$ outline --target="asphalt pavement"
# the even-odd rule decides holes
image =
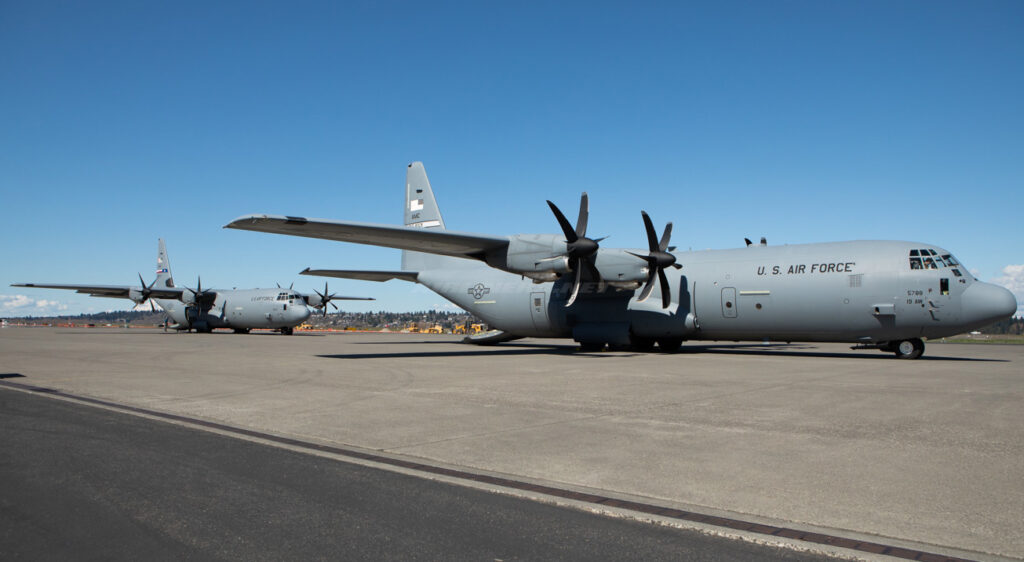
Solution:
[[[348,463],[27,392],[0,387],[0,559],[9,560],[520,560],[828,560],[823,556],[605,516]]]

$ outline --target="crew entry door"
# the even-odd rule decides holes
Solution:
[[[534,292],[530,294],[531,304],[531,311],[534,327],[539,331],[543,331],[547,329],[548,325],[548,319],[546,301],[546,292]]]

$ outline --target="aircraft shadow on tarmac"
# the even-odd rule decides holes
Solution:
[[[578,356],[582,358],[606,358],[642,356],[649,354],[629,351],[580,352],[576,345],[533,344],[525,343],[504,343],[497,346],[474,347],[470,349],[454,351],[419,351],[388,353],[362,353],[317,355],[322,358],[351,359],[415,358],[493,356],[539,355]],[[892,355],[875,351],[853,351],[846,353],[815,351],[816,346],[804,344],[739,344],[685,345],[677,352],[668,354],[652,352],[653,355],[674,355],[683,356],[700,353],[732,355],[751,355],[785,357],[843,358],[893,361]],[[1000,359],[926,356],[918,360],[933,361],[1008,362]],[[452,341],[435,341],[423,340],[415,344],[452,344]],[[394,345],[394,342],[362,342],[357,345]]]
[[[24,375],[23,375],[19,373],[0,373],[0,380],[4,379],[17,378],[24,378]]]

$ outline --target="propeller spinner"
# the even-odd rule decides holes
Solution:
[[[649,252],[647,256],[630,252],[629,253],[647,262],[649,266],[649,271],[646,283],[637,301],[642,302],[648,298],[653,289],[655,275],[660,281],[663,308],[668,308],[671,300],[670,293],[670,286],[663,270],[669,266],[679,269],[683,266],[678,264],[674,255],[668,252],[669,244],[672,228],[672,223],[668,222],[659,242],[651,220],[646,211],[641,211],[649,244]]]

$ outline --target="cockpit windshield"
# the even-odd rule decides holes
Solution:
[[[911,270],[935,270],[949,268],[956,277],[961,277],[963,273],[959,270],[960,262],[950,254],[941,254],[933,249],[913,249],[909,251],[909,262]]]

